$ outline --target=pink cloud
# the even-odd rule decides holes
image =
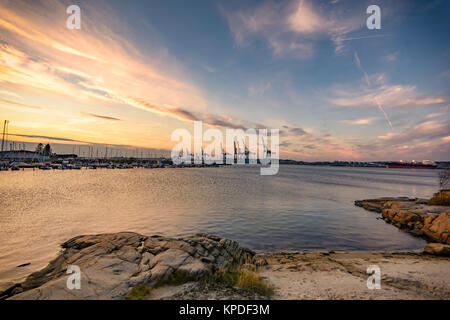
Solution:
[[[371,118],[364,118],[349,120],[343,120],[342,122],[353,125],[363,125],[372,124],[377,118],[373,117]]]
[[[385,84],[372,89],[363,89],[356,92],[354,88],[350,89],[338,88],[331,93],[336,97],[331,98],[331,102],[336,105],[344,107],[370,107],[374,105],[374,101],[375,97],[384,107],[412,107],[445,103],[448,100],[442,95],[427,95],[419,92],[416,86],[406,85],[389,85]]]

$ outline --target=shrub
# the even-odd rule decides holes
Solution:
[[[442,193],[438,193],[426,203],[429,205],[435,205],[450,206],[450,196],[448,192],[444,193],[440,192]]]
[[[248,291],[269,297],[273,295],[274,291],[273,287],[269,284],[260,276],[254,272],[246,270],[240,267],[233,267],[226,270],[219,270],[208,277],[203,278],[202,281],[211,283],[222,284],[232,287],[236,286]],[[174,286],[180,285],[184,283],[199,280],[184,272],[175,271],[169,276],[167,280],[160,281],[153,287],[157,288],[165,285]],[[128,293],[126,297],[127,300],[142,300],[148,298],[151,292],[151,288],[145,284],[141,284],[131,289]]]
[[[235,268],[231,268],[225,271],[222,270],[215,273],[212,280],[217,283],[221,283],[230,286],[236,286],[248,291],[260,294],[261,295],[269,297],[273,295],[274,291],[273,287],[269,284],[260,276],[253,272],[252,272],[239,267]]]
[[[172,286],[176,286],[189,282],[198,280],[195,277],[188,273],[183,271],[177,270],[175,270],[175,271],[171,273],[167,280],[162,280],[158,282],[155,286],[155,288],[158,287],[166,285]]]
[[[151,291],[151,288],[148,286],[144,284],[141,284],[135,287],[130,290],[125,298],[125,299],[130,300],[142,300],[146,298],[150,295]]]

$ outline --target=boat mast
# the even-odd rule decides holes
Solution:
[[[7,134],[8,128],[9,120],[5,120],[4,123],[2,139],[2,145],[1,149],[2,153],[4,150],[4,146],[7,146],[7,138],[8,132]],[[5,142],[5,134],[6,136],[6,145]],[[6,148],[7,150],[7,147]]]

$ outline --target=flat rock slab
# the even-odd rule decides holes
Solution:
[[[241,247],[237,242],[209,234],[198,234],[181,238],[168,238],[160,236],[145,236],[130,232],[119,232],[121,233],[78,236],[67,241],[61,245],[62,252],[43,269],[28,276],[24,282],[14,285],[0,294],[0,298],[19,299],[124,299],[130,289],[140,284],[146,284],[151,287],[167,279],[174,273],[195,281],[207,276],[218,269],[225,269],[231,265],[236,264],[252,263],[255,253],[249,249]],[[69,289],[68,280],[73,279],[73,274],[66,273],[70,265],[80,269],[80,288]]]

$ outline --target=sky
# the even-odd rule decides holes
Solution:
[[[308,161],[335,160],[365,161],[388,160],[450,160],[450,2],[445,0],[423,1],[360,1],[338,0],[317,1],[299,0],[271,1],[267,0],[225,1],[207,0],[185,1],[67,1],[47,0],[41,1],[1,0],[0,5],[0,120],[9,119],[9,140],[49,143],[75,150],[74,145],[132,149],[171,149],[176,142],[171,141],[171,133],[180,127],[193,131],[193,121],[203,121],[204,128],[280,128],[280,157]],[[66,8],[73,3],[81,8],[81,29],[68,29]],[[381,29],[368,29],[366,8],[374,3],[381,8]]]

